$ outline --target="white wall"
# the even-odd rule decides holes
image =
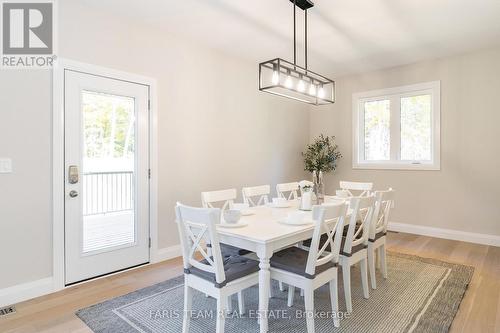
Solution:
[[[235,187],[239,189],[244,185],[274,184],[304,178],[300,153],[309,140],[309,113],[305,105],[258,92],[256,63],[240,60],[174,37],[170,34],[118,19],[107,13],[97,12],[73,2],[59,1],[59,56],[156,78],[158,82],[159,108],[159,200],[159,247],[167,247],[178,244],[173,207],[177,200],[194,205],[200,205],[200,191]],[[49,71],[33,71],[1,70],[0,75],[0,157],[13,157],[15,173],[0,176],[0,252],[10,254],[0,256],[0,289],[50,276],[52,272],[51,169],[51,75]]]
[[[500,121],[500,104],[497,97],[500,87],[500,48],[464,55],[338,79],[337,103],[327,109],[311,110],[311,138],[321,133],[337,136],[338,143],[344,156],[335,174],[328,177],[328,189],[332,191],[337,188],[339,180],[373,181],[377,188],[386,188],[390,186],[397,190],[397,202],[391,220],[395,222],[493,235],[500,235],[500,149],[498,143],[498,125]],[[430,81],[441,80],[441,171],[431,171],[352,170],[352,93]]]

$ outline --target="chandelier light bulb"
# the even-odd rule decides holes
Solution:
[[[273,71],[272,79],[272,83],[275,85],[279,84],[279,75],[278,71],[274,70],[276,71]]]
[[[289,73],[285,81],[285,87],[288,88],[292,88],[293,84],[293,82],[290,74]]]
[[[297,88],[298,91],[300,92],[304,92],[305,90],[305,84],[302,78],[301,78],[298,83]]]
[[[309,89],[309,95],[314,96],[316,96],[316,90],[317,92],[316,86],[315,84],[311,82]]]
[[[323,86],[320,86],[319,90],[318,91],[318,97],[320,98],[324,98],[325,96],[325,92]]]

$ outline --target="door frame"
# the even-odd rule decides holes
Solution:
[[[146,85],[149,89],[149,163],[151,172],[149,188],[149,235],[151,239],[150,256],[150,264],[158,261],[158,173],[158,141],[157,122],[158,118],[157,97],[157,83],[156,79],[144,76],[85,63],[62,58],[58,58],[54,63],[52,81],[53,92],[52,101],[53,112],[52,117],[52,168],[53,234],[53,290],[57,291],[65,288],[65,235],[64,231],[65,225],[65,181],[64,154],[65,126],[64,111],[65,87],[64,76],[65,70],[69,70]]]

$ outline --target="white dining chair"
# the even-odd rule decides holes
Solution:
[[[220,218],[220,208],[198,208],[190,207],[177,203],[176,210],[176,220],[180,236],[182,249],[184,272],[184,315],[182,333],[189,333],[190,315],[192,307],[193,288],[217,299],[216,333],[223,333],[226,313],[231,295],[259,283],[259,262],[248,258],[239,256],[223,257],[217,235],[216,226]],[[207,247],[211,249],[211,255],[202,246],[202,239],[208,240]],[[194,258],[195,253],[200,253],[204,260],[199,261]]]
[[[246,187],[242,188],[242,195],[244,203],[249,204],[250,207],[258,206],[266,204],[269,202],[270,185],[260,185],[262,186]]]
[[[221,210],[232,209],[234,204],[234,201],[237,197],[237,193],[236,189],[225,189],[227,190],[207,191],[201,193],[201,199],[203,208],[214,208],[218,203],[221,209]],[[251,253],[251,251],[245,250],[240,248],[225,244],[221,243],[220,245],[222,252],[224,256],[233,256],[246,255]],[[244,302],[243,295],[240,291],[238,294],[238,300],[240,314],[244,312],[242,308]],[[232,308],[230,298],[229,296],[228,304],[228,308],[229,312],[232,312]],[[209,249],[209,254],[211,253],[211,249]]]
[[[288,200],[297,199],[298,197],[299,187],[299,183],[297,182],[289,182],[291,183],[287,183],[277,184],[276,187],[277,196],[281,198],[284,198]]]
[[[372,214],[374,209],[375,197],[371,195],[367,197],[351,197],[349,206],[352,211],[349,221],[347,231],[342,238],[340,254],[340,264],[342,268],[343,281],[346,307],[348,313],[352,313],[351,280],[351,267],[356,264],[360,263],[362,285],[364,298],[369,298],[368,274],[367,263],[368,259],[367,251],[369,230]]]
[[[219,203],[223,205],[220,206],[221,210],[230,209],[234,206],[234,201],[237,197],[237,193],[236,189],[228,189],[226,190],[222,190],[202,192],[201,197],[202,204],[204,208],[215,208],[215,204]]]
[[[347,191],[348,195],[352,197],[357,196],[361,197],[370,195],[370,191],[371,192],[373,187],[373,183],[369,182],[356,182],[344,181],[340,181],[339,185],[341,190]]]
[[[315,223],[310,251],[297,247],[287,248],[276,253],[271,257],[270,264],[271,278],[285,282],[289,285],[288,300],[288,306],[292,306],[295,287],[301,288],[304,292],[307,332],[314,333],[314,290],[329,283],[332,312],[335,327],[339,327],[340,323],[338,316],[338,266],[343,227],[348,206],[345,202],[318,206],[313,206],[312,216]],[[326,241],[320,245],[320,239],[323,234],[327,235]],[[330,251],[326,252],[328,247]]]
[[[216,205],[219,205],[222,211],[228,209],[232,209],[234,205],[234,201],[237,197],[237,193],[236,189],[228,189],[226,190],[222,190],[202,192],[201,194],[202,206],[205,208],[216,208]],[[244,255],[252,252],[246,250],[240,249],[236,247],[224,244],[221,244],[223,254],[228,255],[234,254],[235,255]]]
[[[375,258],[378,257],[380,262],[380,266],[383,278],[387,279],[386,247],[387,229],[390,211],[393,205],[395,192],[391,187],[387,191],[376,191],[374,194],[376,199],[375,204],[375,208],[373,214],[369,230],[368,249],[367,247],[368,255],[368,266],[370,274],[371,287],[376,290]]]

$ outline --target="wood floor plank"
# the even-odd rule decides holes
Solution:
[[[90,329],[74,315],[77,310],[163,281],[182,274],[182,261],[179,257],[171,260],[106,277],[75,286],[53,294],[44,296],[25,302],[16,305],[17,313],[0,318],[0,333],[91,333]],[[500,248],[415,235],[391,232],[388,236],[388,250],[417,255],[468,265],[475,267],[475,273],[450,330],[451,333],[486,332],[500,332]]]
[[[464,324],[464,332],[478,331],[483,332],[498,332],[498,327],[495,328],[498,303],[500,296],[500,248],[496,247],[489,247],[485,259],[479,269],[479,285],[475,291],[475,305],[471,310],[468,319]]]
[[[497,311],[495,324],[495,328],[500,328],[500,297],[498,297],[497,307]]]
[[[482,278],[480,271],[486,256],[489,247],[470,243],[460,242],[460,243],[450,257],[450,261],[469,265],[475,267],[475,273],[466,293],[466,297],[463,299],[457,314],[451,328],[451,332],[458,333],[465,333],[464,329],[474,307],[478,295],[477,291],[480,286],[480,282]]]

